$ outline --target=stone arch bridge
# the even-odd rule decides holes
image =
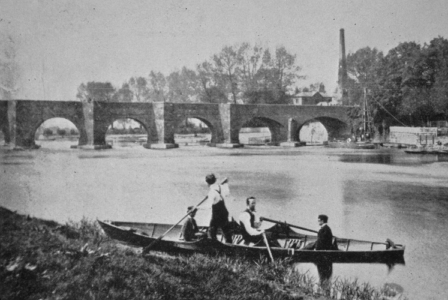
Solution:
[[[148,143],[144,146],[148,148],[175,148],[174,133],[178,125],[187,118],[196,118],[204,122],[209,128],[211,132],[211,145],[226,147],[239,147],[239,131],[246,122],[256,119],[270,128],[273,143],[294,146],[298,144],[298,133],[303,125],[312,120],[320,121],[327,130],[330,139],[351,133],[347,112],[350,107],[344,106],[308,106],[286,105],[255,105],[188,103],[130,103],[96,102],[87,103],[75,101],[10,100],[0,101],[0,127],[4,134],[5,142],[15,148],[35,148],[35,133],[39,126],[46,120],[57,117],[64,118],[72,122],[77,128],[80,134],[78,147],[99,149],[108,147],[106,140],[106,133],[109,126],[117,119],[129,118],[138,122],[146,129],[148,136]]]

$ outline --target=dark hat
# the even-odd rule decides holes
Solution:
[[[198,209],[193,206],[188,206],[187,211],[189,213],[194,212],[198,211],[196,210]]]
[[[209,174],[205,177],[205,181],[209,184],[212,184],[216,182],[216,178],[214,174]]]

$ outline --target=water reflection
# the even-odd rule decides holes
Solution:
[[[321,291],[325,296],[330,296],[331,292],[331,287],[332,283],[339,278],[339,276],[335,279],[333,275],[334,271],[333,265],[337,266],[342,264],[334,264],[330,262],[321,261],[323,262],[319,262],[313,263],[314,268],[317,272],[318,278],[318,283]],[[372,263],[368,265],[376,265],[377,267],[386,266],[387,268],[387,274],[391,273],[395,266],[400,265],[404,265],[404,260],[401,259],[385,263]],[[403,287],[395,283],[386,283],[383,285],[394,289],[401,293],[404,291]],[[343,264],[344,265],[359,266],[360,269],[364,267],[367,264]],[[296,268],[303,272],[298,263],[295,267]],[[313,272],[311,271],[309,275],[312,277]],[[308,268],[307,272],[311,270]],[[394,287],[400,287],[398,289]]]
[[[331,294],[330,293],[331,282],[333,273],[333,264],[330,262],[322,262],[320,263],[316,263],[316,267],[318,272],[319,277],[319,281],[321,288],[324,292],[327,295]]]
[[[416,298],[439,298],[448,291],[447,273],[448,267],[448,240],[443,234],[448,231],[448,166],[446,157],[410,155],[398,150],[347,151],[314,147],[287,149],[268,147],[236,149],[222,149],[194,146],[165,151],[146,150],[137,143],[133,149],[119,147],[105,151],[86,151],[69,149],[72,143],[68,142],[66,150],[40,149],[36,151],[10,152],[0,150],[0,205],[33,216],[64,222],[70,220],[80,221],[81,217],[141,222],[174,223],[183,215],[185,207],[198,203],[207,193],[204,175],[213,171],[219,178],[228,177],[234,201],[228,203],[229,210],[237,216],[245,207],[244,199],[252,195],[258,198],[257,209],[260,215],[317,230],[316,216],[323,213],[329,215],[329,223],[335,236],[366,240],[383,241],[390,237],[394,242],[406,245],[406,265],[364,264],[335,264],[321,267],[322,278],[358,278],[360,282],[367,282],[379,288],[387,282],[396,282]],[[317,266],[310,264],[301,264],[300,268],[308,268],[318,277]],[[204,210],[203,215],[197,214],[198,223],[208,224]]]

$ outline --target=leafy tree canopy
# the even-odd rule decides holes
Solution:
[[[405,42],[392,49],[385,55],[374,48],[363,48],[347,56],[347,66],[349,74],[348,86],[349,96],[346,104],[362,106],[363,100],[367,99],[367,109],[370,113],[375,123],[424,126],[430,121],[440,119],[446,119],[448,115],[448,40],[439,37],[434,39],[428,44],[420,45],[414,42]]]
[[[86,102],[95,101],[104,101],[108,102],[113,100],[113,96],[116,91],[112,84],[109,82],[89,82],[86,84],[82,83],[78,88],[78,92],[76,97],[82,101],[88,101]]]

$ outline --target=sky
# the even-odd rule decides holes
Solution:
[[[308,77],[296,85],[302,87],[314,82],[323,82],[330,94],[336,89],[339,51],[339,30],[344,27],[347,54],[367,46],[386,52],[401,42],[413,41],[422,44],[438,36],[448,38],[448,6],[444,0],[399,0],[351,1],[347,0],[327,1],[322,0],[268,1],[219,1],[215,0],[175,1],[166,0],[162,1],[80,0],[73,1],[59,0],[0,0],[0,36],[11,35],[16,42],[18,61],[21,68],[21,75],[16,98],[40,100],[75,100],[78,85],[91,81],[108,81],[118,87],[132,76],[147,76],[152,71],[160,71],[166,75],[183,67],[193,68],[217,53],[225,46],[248,42],[253,45],[257,43],[272,49],[282,45],[291,53],[296,55],[296,64],[302,67],[302,74]]]

